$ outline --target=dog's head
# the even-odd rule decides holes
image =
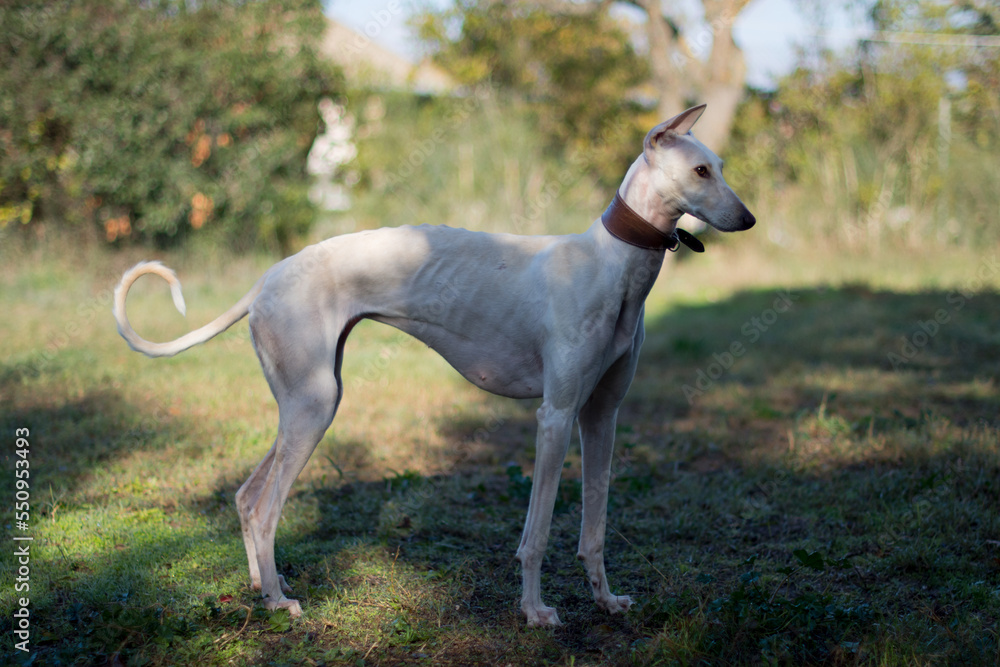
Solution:
[[[644,158],[650,168],[653,188],[662,200],[722,231],[741,231],[751,228],[756,222],[755,218],[723,179],[723,164],[720,158],[689,133],[707,106],[703,104],[687,110],[653,128],[646,136],[644,142]]]

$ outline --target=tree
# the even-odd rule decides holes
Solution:
[[[459,0],[452,9],[424,14],[416,19],[421,36],[433,45],[436,60],[463,83],[472,86],[490,84],[507,92],[515,105],[527,108],[552,146],[580,155],[608,183],[620,177],[623,168],[634,158],[635,147],[646,131],[639,106],[627,93],[647,78],[648,67],[636,53],[624,29],[603,11],[581,11],[577,5],[568,6],[566,11],[554,12],[540,3]]]
[[[628,45],[634,76],[617,80],[618,87],[595,91],[593,87],[581,88],[591,104],[607,102],[594,97],[595,92],[629,97],[630,91],[623,86],[649,81],[657,97],[655,119],[661,120],[674,115],[692,101],[707,102],[712,110],[699,123],[699,138],[714,149],[720,149],[725,142],[743,94],[746,69],[742,52],[732,39],[732,28],[737,16],[750,0],[703,0],[706,26],[688,35],[681,26],[678,16],[664,10],[663,0],[630,0],[621,3],[641,10],[645,14],[646,54],[638,54]],[[624,30],[610,15],[611,0],[526,0],[510,3],[491,0],[463,0],[442,14],[427,14],[420,20],[424,36],[432,41],[442,64],[475,80],[489,79],[501,85],[507,85],[512,79],[502,65],[527,69],[523,76],[513,75],[522,90],[534,84],[531,58],[524,48],[525,43],[536,43],[541,52],[535,55],[544,59],[544,49],[550,46],[548,39],[532,42],[530,26],[542,20],[555,24],[575,26],[575,53],[565,53],[581,70],[593,65],[586,57],[594,42],[604,38],[629,40]],[[483,30],[492,18],[493,39],[477,40],[474,35]],[[459,38],[451,39],[447,26],[459,25]],[[562,93],[572,95],[574,91],[566,85]],[[502,16],[520,19],[495,22]]]
[[[28,228],[46,223],[64,232],[98,229],[109,242],[137,240],[173,243],[193,235],[212,235],[243,250],[260,243],[285,251],[291,238],[306,231],[313,213],[305,194],[305,157],[319,124],[317,101],[340,88],[337,72],[316,57],[313,45],[324,25],[319,0],[259,0],[255,2],[164,0],[136,3],[129,0],[13,0],[0,5],[0,89],[6,91],[0,104],[0,227]]]
[[[746,67],[742,52],[733,39],[732,29],[738,15],[750,0],[703,0],[706,27],[687,35],[675,17],[664,11],[663,0],[632,0],[628,3],[643,10],[646,15],[646,32],[649,45],[648,57],[653,75],[653,84],[659,93],[658,116],[665,119],[675,114],[691,100],[707,103],[711,111],[699,121],[698,138],[713,150],[720,151],[726,142],[739,104],[743,97]],[[701,58],[708,47],[707,59]]]
[[[771,200],[778,211],[775,238],[821,234],[838,239],[857,249],[877,248],[880,243],[913,244],[940,243],[995,244],[1000,231],[997,221],[1000,130],[1000,38],[996,7],[984,1],[957,3],[922,1],[883,0],[870,6],[874,36],[855,51],[841,54],[826,53],[780,80],[776,91],[751,95],[742,106],[733,133],[734,151],[741,159],[726,175],[739,192],[759,193],[758,200]],[[797,221],[780,232],[781,219]]]

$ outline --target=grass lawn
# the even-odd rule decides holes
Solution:
[[[389,665],[999,664],[1000,658],[1000,267],[996,254],[942,248],[922,254],[889,249],[862,255],[815,251],[790,252],[714,235],[705,255],[671,257],[650,298],[641,368],[620,415],[606,555],[611,588],[638,601],[626,616],[609,616],[595,609],[576,552],[579,522],[579,452],[570,447],[543,572],[543,598],[567,624],[559,629],[527,629],[519,612],[520,573],[513,558],[530,494],[536,402],[506,400],[479,392],[420,344],[387,327],[363,322],[347,343],[345,395],[338,417],[294,487],[277,532],[277,563],[304,607],[301,620],[263,611],[251,589],[233,496],[273,441],[278,415],[242,323],[215,340],[172,359],[151,360],[130,351],[118,336],[110,312],[110,290],[136,254],[47,253],[5,258],[0,269],[0,411],[6,534],[30,536],[30,592],[16,592],[18,564],[10,536],[0,558],[1,656],[14,664]],[[181,275],[189,310],[186,320],[174,311],[165,284],[152,277],[139,282],[129,301],[130,320],[149,339],[168,340],[215,317],[248,289],[269,262],[198,255],[162,257]],[[26,532],[14,522],[16,429],[29,429],[30,517]],[[30,654],[14,651],[14,611],[30,596]]]

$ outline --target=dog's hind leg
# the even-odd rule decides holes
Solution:
[[[249,518],[250,509],[259,497],[261,488],[267,477],[274,459],[277,442],[275,442],[270,449],[265,457],[258,465],[250,476],[237,492],[235,497],[237,510],[240,520],[244,542],[248,559],[252,588],[256,590],[261,590],[261,580],[256,551],[252,534]],[[282,577],[278,575],[284,592],[290,592]]]
[[[278,435],[272,448],[237,494],[237,505],[241,520],[253,584],[260,587],[267,610],[287,608],[295,618],[302,613],[298,601],[284,597],[291,590],[277,573],[274,552],[275,533],[282,509],[292,485],[332,421],[341,395],[338,357],[339,349],[330,349],[323,337],[291,325],[285,320],[278,331],[296,333],[295,341],[279,341],[267,319],[251,319],[251,329],[259,357],[279,407]]]
[[[277,440],[272,446],[265,457],[238,491],[236,495],[236,505],[241,524],[243,538],[248,560],[252,588],[257,591],[262,589],[260,570],[249,518],[250,509],[259,497],[261,489],[268,476],[277,446]],[[281,591],[289,594],[292,590],[282,575],[277,575]]]

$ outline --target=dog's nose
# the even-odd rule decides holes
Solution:
[[[756,224],[756,219],[754,215],[747,210],[743,215],[741,221],[742,225],[741,229],[746,230],[751,228]]]

